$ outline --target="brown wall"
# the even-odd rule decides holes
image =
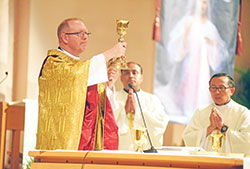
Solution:
[[[21,1],[15,1],[14,8],[14,31],[13,58],[14,56],[13,65],[13,81],[12,96],[12,100],[17,101],[27,97],[27,87],[25,86],[28,86],[27,81],[28,69],[29,37],[29,26],[30,8],[29,0],[23,0]]]

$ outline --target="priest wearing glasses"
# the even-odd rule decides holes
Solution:
[[[211,134],[215,134],[219,130],[224,136],[222,139],[222,145],[218,152],[227,153],[239,153],[250,154],[250,111],[245,107],[235,102],[231,98],[235,90],[235,86],[234,81],[230,76],[224,73],[219,73],[212,76],[209,82],[209,90],[214,103],[204,108],[201,108],[196,111],[193,116],[183,133],[183,138],[186,146],[196,146],[201,147],[208,151],[213,151],[211,139],[209,139]]]
[[[66,149],[67,150],[98,150],[105,149],[114,150],[118,149],[118,128],[114,118],[112,106],[112,100],[114,100],[113,91],[108,88],[114,85],[115,80],[113,72],[118,71],[111,68],[107,70],[106,62],[113,58],[119,57],[125,55],[126,47],[126,42],[119,42],[109,49],[100,54],[93,57],[89,60],[80,60],[79,55],[86,49],[90,33],[82,20],[78,18],[65,19],[58,27],[57,32],[59,43],[58,49],[49,50],[41,69],[39,77],[39,110],[37,140],[36,148],[44,150]]]

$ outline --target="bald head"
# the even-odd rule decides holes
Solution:
[[[88,43],[88,31],[86,26],[82,20],[78,18],[71,18],[64,20],[58,27],[57,36],[58,34],[59,44],[60,48],[75,56],[79,56],[86,48]]]
[[[60,23],[59,27],[58,25],[57,34],[59,42],[61,41],[61,36],[62,32],[67,32],[70,28],[69,22],[74,21],[82,21],[80,22],[84,23],[83,20],[82,20],[79,18],[70,18],[66,19]]]

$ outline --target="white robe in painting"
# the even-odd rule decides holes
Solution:
[[[168,107],[170,112],[174,112],[175,115],[183,115],[189,119],[190,119],[194,111],[198,108],[212,103],[208,89],[209,87],[208,83],[211,76],[216,73],[226,70],[228,53],[225,43],[221,38],[216,28],[208,18],[203,18],[189,15],[191,16],[184,16],[171,31],[168,46],[169,59],[174,67],[174,72],[169,84],[168,85],[169,92],[165,93],[170,98],[169,102],[174,102],[174,104],[169,103]],[[174,107],[170,106],[174,105]]]

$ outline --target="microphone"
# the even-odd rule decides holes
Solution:
[[[144,126],[146,130],[147,135],[151,148],[147,150],[142,151],[145,153],[158,153],[156,149],[155,149],[153,145],[149,134],[147,125],[145,120],[144,115],[142,111],[141,105],[139,99],[138,95],[134,88],[133,89],[132,83],[131,85],[129,82],[128,87],[132,89],[136,95],[137,100],[139,105],[140,110],[144,125]]]
[[[0,82],[0,84],[2,84],[8,76],[8,72],[5,72],[5,76]]]

